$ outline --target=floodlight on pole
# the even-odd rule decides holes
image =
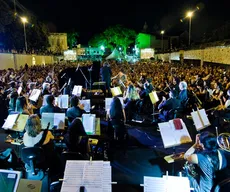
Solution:
[[[25,50],[27,53],[27,44],[26,33],[26,29],[25,25],[28,21],[26,17],[21,17],[21,20],[23,24],[24,30],[25,46]]]
[[[164,51],[164,47],[163,36],[165,32],[164,30],[161,30],[160,34],[162,35],[161,46],[162,51]]]

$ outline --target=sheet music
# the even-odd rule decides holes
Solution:
[[[86,191],[89,192],[103,192],[103,173],[105,169],[106,171],[106,166],[104,169],[104,165],[103,161],[78,161],[68,160],[66,164],[64,176],[64,181],[62,185],[61,192],[70,192],[75,191],[75,192],[79,191],[80,186],[84,186]]]
[[[95,133],[95,127],[96,115],[94,114],[83,114],[82,117],[82,121],[85,131],[88,135],[94,135]]]
[[[191,113],[192,118],[195,126],[197,130],[198,131],[199,131],[210,125],[210,123],[205,110],[204,109],[200,109],[202,110],[199,110],[199,114],[198,115],[198,111],[195,111]]]
[[[186,126],[184,122],[180,119],[181,123],[183,128],[179,130],[176,130],[172,119],[171,121],[170,119],[169,123],[172,128],[173,129],[174,129],[172,134],[174,137],[176,141],[176,144],[179,145],[184,143],[188,143],[193,141],[192,140],[190,136]]]
[[[68,109],[69,105],[69,95],[60,95],[58,98],[58,107],[62,108],[63,109]]]
[[[41,121],[42,127],[42,129],[46,129],[48,124],[49,122],[50,124],[49,129],[52,129],[54,126],[54,114],[52,113],[42,113]]]
[[[85,99],[87,100],[80,100],[80,103],[84,105],[84,109],[86,112],[90,112],[91,106],[91,104],[90,99]]]
[[[75,95],[80,97],[82,92],[82,86],[79,86],[75,85],[73,91],[72,90],[72,95]]]
[[[149,93],[149,96],[152,103],[153,104],[157,103],[159,100],[159,98],[156,92],[157,91],[151,91],[153,92]]]
[[[110,162],[103,162],[103,192],[110,192],[112,191],[112,187],[111,182],[112,184],[112,177],[111,179],[112,173],[112,169],[110,165]]]
[[[56,128],[57,126],[57,129],[64,129],[65,125],[65,113],[54,113],[54,118],[53,123]]]
[[[160,131],[164,146],[164,148],[166,148],[173,147],[177,142],[175,138],[174,137],[174,131],[172,126],[171,128],[171,125],[167,122],[163,122],[165,123],[158,123],[158,124]]]
[[[122,93],[120,87],[113,87],[115,88],[111,88],[111,92],[114,97],[118,95],[121,95]]]
[[[186,177],[172,176],[168,176],[164,175],[163,178],[165,179],[167,188],[167,192],[190,192],[190,186],[189,179]]]
[[[45,106],[43,105],[47,105],[47,101],[46,100],[49,95],[48,94],[43,96],[43,101],[42,105]]]
[[[37,89],[33,89],[33,90],[29,98],[29,100],[31,100],[35,102],[37,102],[38,99],[41,93],[41,90]]]
[[[100,121],[100,118],[96,118],[95,127],[95,135],[101,135]]]
[[[12,114],[8,115],[8,116],[5,122],[2,127],[2,128],[7,129],[12,129],[17,119],[19,114]]]
[[[22,86],[18,87],[17,93],[18,93],[19,96],[22,90],[22,87],[20,87]]]
[[[13,127],[12,130],[15,131],[23,132],[25,128],[27,121],[29,117],[29,115],[24,114],[20,114],[17,119],[16,122]]]
[[[144,192],[167,192],[167,189],[165,179],[160,177],[146,177],[145,175],[144,180]]]
[[[191,113],[192,118],[195,126],[197,130],[201,130],[203,127],[203,125],[201,121],[197,111],[195,111]]]
[[[108,111],[110,110],[110,106],[112,102],[112,99],[114,98],[105,98],[105,110]]]
[[[200,115],[204,124],[204,126],[209,126],[210,124],[209,120],[206,113],[205,109],[200,109],[202,110],[199,110]]]

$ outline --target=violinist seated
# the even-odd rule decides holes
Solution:
[[[181,103],[179,99],[176,98],[176,91],[172,90],[169,93],[169,99],[168,97],[167,101],[165,97],[162,97],[162,100],[158,107],[159,111],[160,109],[159,120],[163,121],[167,121],[173,119],[174,115],[174,113],[170,111],[172,111],[176,109],[181,107]]]
[[[55,99],[53,95],[48,95],[46,99],[47,105],[44,106],[40,108],[40,115],[42,115],[42,113],[61,113],[62,111],[62,109],[54,105],[55,101]]]

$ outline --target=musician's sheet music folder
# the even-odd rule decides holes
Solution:
[[[175,128],[174,121],[172,120],[168,121],[170,122],[158,123],[158,124],[163,142],[164,148],[168,148],[191,142],[192,142],[192,140],[190,136],[186,126],[182,119],[180,119],[182,127],[183,128],[178,130]]]
[[[46,129],[48,124],[49,122],[50,124],[49,129],[59,129],[63,130],[65,127],[65,113],[42,113],[41,121],[42,127],[42,129]]]
[[[152,103],[153,104],[157,103],[159,100],[159,98],[156,92],[157,91],[151,91],[153,92],[149,93],[149,96]]]
[[[29,97],[29,100],[36,102],[37,102],[38,99],[41,93],[41,90],[39,89],[33,89],[32,92]]]
[[[64,174],[64,180],[62,185],[61,192],[73,192],[71,191],[79,192],[80,187],[83,186],[85,187],[85,191],[90,192],[109,192],[113,191],[111,185],[112,181],[111,177],[112,173],[110,162],[96,161],[67,160],[67,161]]]
[[[88,136],[89,135],[100,135],[101,133],[100,122],[100,118],[96,118],[96,115],[94,114],[83,114],[82,117],[82,121],[84,129]]]
[[[77,85],[79,86],[76,85],[75,84],[72,92],[72,95],[76,95],[76,96],[80,97],[82,92],[82,86]]]
[[[80,100],[80,103],[84,105],[84,109],[88,114],[90,112],[91,106],[91,100],[89,99],[85,99],[87,100]]]
[[[193,111],[191,114],[193,121],[195,125],[197,131],[199,131],[211,125],[207,116],[205,109],[200,109],[202,110]]]
[[[120,87],[113,87],[115,88],[111,88],[111,92],[113,97],[120,95],[122,95],[122,91],[121,91]]]
[[[144,176],[144,192],[190,192],[190,186],[189,181],[187,177],[170,176],[156,177],[148,177]]]
[[[5,122],[2,127],[4,129],[9,129],[14,131],[23,132],[25,128],[27,121],[29,117],[29,115],[23,114],[9,114]]]

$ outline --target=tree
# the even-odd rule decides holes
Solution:
[[[108,27],[103,33],[95,35],[89,42],[90,45],[96,47],[103,45],[106,47],[111,48],[120,47],[120,45],[123,49],[122,50],[124,54],[126,54],[126,50],[129,45],[135,42],[136,34],[136,33],[134,30],[126,28],[120,25],[116,25],[114,26]]]
[[[79,37],[79,33],[75,32],[71,32],[67,33],[67,42],[69,49],[71,49],[77,45],[77,38]]]

